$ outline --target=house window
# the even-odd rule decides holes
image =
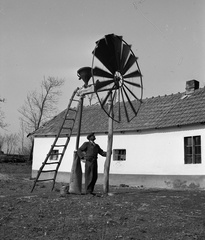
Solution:
[[[59,150],[52,150],[52,151],[49,158],[51,160],[58,160],[58,156]]]
[[[184,148],[185,164],[197,164],[201,163],[201,136],[193,136],[189,137],[185,137],[184,140]]]
[[[125,161],[126,159],[126,149],[113,149],[113,161]]]

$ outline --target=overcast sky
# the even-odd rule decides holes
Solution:
[[[197,79],[200,83],[200,87],[205,87],[205,0],[199,0],[84,0],[0,0],[0,97],[6,98],[6,102],[3,107],[6,117],[6,121],[10,124],[9,131],[18,131],[19,125],[18,119],[19,115],[18,110],[23,104],[28,92],[39,88],[40,84],[44,77],[56,77],[65,79],[65,83],[58,107],[60,112],[66,108],[69,98],[76,87],[82,86],[76,75],[78,69],[85,66],[91,66],[92,60],[92,52],[95,47],[95,42],[110,33],[121,35],[126,42],[132,45],[132,50],[139,59],[138,62],[143,75],[144,97],[148,97],[181,92],[185,91],[185,81],[193,79]]]

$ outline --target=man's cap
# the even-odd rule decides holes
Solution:
[[[91,133],[87,135],[87,139],[89,140],[91,136],[94,136],[95,134],[96,133]]]

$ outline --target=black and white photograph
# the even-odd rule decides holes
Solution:
[[[205,0],[4,0],[0,0],[0,239],[5,240],[178,240],[205,240]]]

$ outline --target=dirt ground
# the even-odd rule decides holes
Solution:
[[[205,191],[186,191],[150,189],[140,189],[125,187],[110,187],[110,193],[107,197],[103,195],[102,186],[96,186],[96,196],[66,194],[65,196],[61,196],[60,191],[63,183],[57,183],[54,190],[51,192],[51,183],[39,183],[31,194],[30,192],[34,181],[30,179],[31,166],[23,163],[19,164],[0,163],[0,239],[12,240],[16,239],[23,240],[31,240],[35,239],[50,240],[59,240],[64,239],[71,240],[93,240],[136,239],[172,240],[179,239],[187,240],[194,239],[205,239]]]

